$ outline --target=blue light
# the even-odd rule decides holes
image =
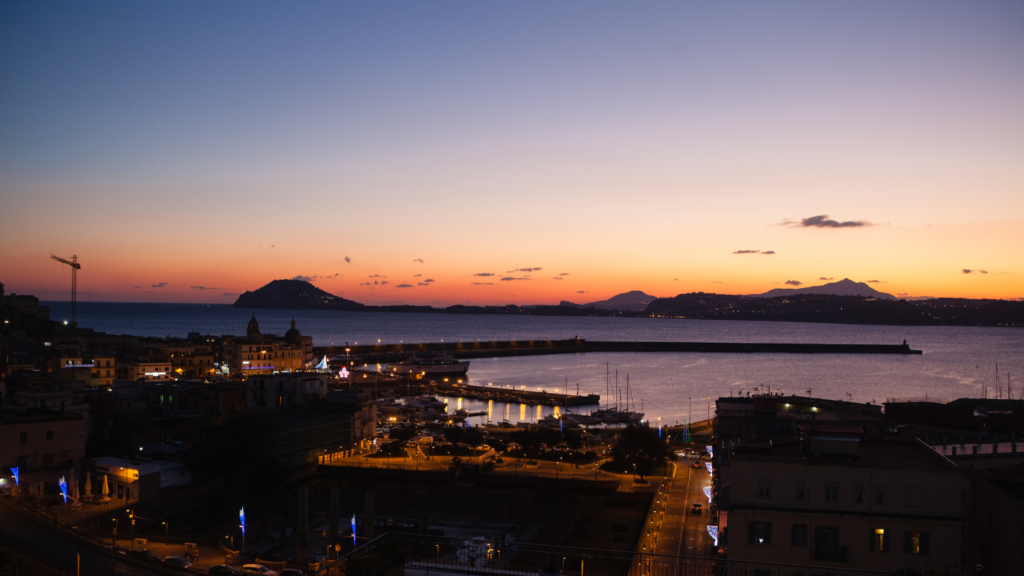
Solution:
[[[245,536],[245,516],[244,507],[240,509],[239,516],[240,522],[241,532],[243,539]]]
[[[708,504],[712,503],[712,488],[709,486],[704,486],[703,490],[708,499]]]
[[[67,484],[65,478],[61,477],[58,482],[61,491],[64,499],[65,505],[67,502]]]
[[[718,544],[718,527],[714,526],[708,525],[707,530],[710,536],[714,537],[714,544],[717,548]]]
[[[355,547],[357,543],[356,541],[357,537],[356,524],[356,520],[355,515],[353,515],[351,521],[352,534],[353,542],[353,546]]]
[[[11,467],[10,470],[12,471],[14,480],[15,480],[16,486],[20,486],[19,479],[19,467]]]
[[[707,445],[706,448],[708,453],[713,457],[713,448],[711,445]]]

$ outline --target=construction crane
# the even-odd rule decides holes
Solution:
[[[71,327],[77,327],[77,291],[76,287],[77,277],[77,270],[81,268],[81,266],[77,260],[77,255],[74,255],[70,261],[51,254],[51,258],[57,261],[70,266],[71,268]]]

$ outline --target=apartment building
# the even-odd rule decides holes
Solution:
[[[743,441],[729,448],[719,469],[722,503],[718,527],[726,536],[727,557],[731,560],[775,563],[833,569],[847,568],[893,572],[899,569],[934,570],[959,567],[963,564],[962,541],[965,524],[963,510],[969,484],[957,466],[919,440],[863,439],[860,428],[845,426],[814,426],[803,429],[800,439],[772,441]]]

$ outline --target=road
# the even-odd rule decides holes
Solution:
[[[638,550],[671,556],[710,558],[713,554],[713,540],[706,531],[710,516],[707,498],[703,491],[704,487],[712,485],[703,461],[698,461],[700,468],[691,467],[694,460],[682,459],[677,461],[672,478],[663,483],[661,490],[655,499],[647,530],[643,534]],[[698,515],[692,512],[693,503],[702,503],[702,510]],[[670,558],[655,558],[654,563],[671,562]]]
[[[114,570],[110,571],[111,563],[111,555],[109,551],[101,551],[84,544],[53,527],[49,527],[28,518],[12,508],[13,504],[3,500],[0,504],[0,531],[42,548],[69,568],[75,567],[75,553],[80,553],[84,575],[86,568],[90,566],[100,569],[102,573],[110,573],[131,576],[139,576],[162,575],[168,573],[159,569],[151,569],[118,559],[114,564]]]

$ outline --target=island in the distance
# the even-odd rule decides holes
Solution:
[[[333,295],[303,280],[275,280],[258,289],[241,294],[232,307],[254,309],[325,310],[368,312],[403,312],[469,314],[519,314],[553,316],[615,316],[757,321],[761,320],[800,322],[889,325],[912,325],[995,326],[1024,327],[1024,302],[986,299],[939,298],[913,301],[897,299],[891,295],[879,292],[865,284],[846,279],[834,283],[779,293],[773,291],[760,295],[730,295],[698,292],[678,295],[670,298],[657,298],[638,291],[624,293],[604,301],[587,304],[563,302],[559,305],[450,306],[446,308],[411,305],[367,305]]]

